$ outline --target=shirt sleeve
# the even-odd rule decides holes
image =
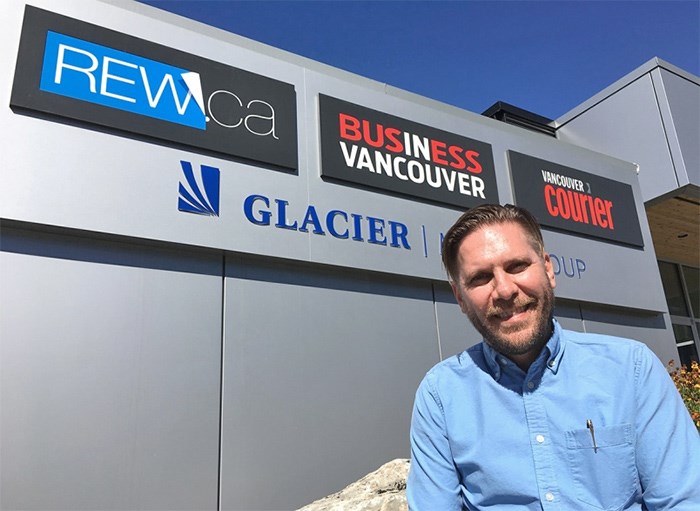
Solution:
[[[416,395],[411,425],[411,465],[407,485],[407,497],[409,511],[458,511],[463,510],[460,487],[459,476],[454,464],[446,432],[444,412],[439,397],[432,387],[429,374],[420,385]]]
[[[637,355],[635,376],[636,380],[635,393],[638,411],[636,425],[637,447],[637,463],[642,489],[643,501],[649,511],[660,510],[691,511],[700,509],[700,436],[677,390],[666,369],[657,358],[646,346],[640,345]]]

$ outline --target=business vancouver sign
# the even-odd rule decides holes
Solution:
[[[541,225],[611,241],[640,247],[644,246],[631,185],[612,180],[513,151],[508,151],[515,198],[517,204],[531,211],[537,218]]]
[[[485,203],[498,203],[498,197],[491,145],[324,95],[320,95],[321,157],[323,176],[445,204],[466,208]]]
[[[26,6],[11,102],[12,106],[128,132],[287,169],[297,169],[297,139],[296,92],[292,85],[51,12]]]

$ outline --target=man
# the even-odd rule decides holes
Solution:
[[[630,340],[563,330],[553,317],[555,278],[549,255],[545,252],[540,228],[530,213],[514,206],[486,205],[467,211],[444,236],[443,259],[457,303],[483,337],[484,342],[438,364],[425,377],[417,392],[411,428],[412,460],[407,492],[410,511],[492,510],[610,510],[649,509],[700,511],[700,438],[664,366],[645,345]]]

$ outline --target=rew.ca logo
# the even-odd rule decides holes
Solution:
[[[41,90],[93,103],[203,130],[206,124],[200,74],[149,59],[58,33],[49,30],[47,34],[40,86]]]
[[[228,155],[248,162],[260,162],[287,170],[297,168],[296,92],[293,85],[89,23],[27,5],[10,103],[13,109],[29,110],[140,135],[155,139]],[[232,48],[233,59],[237,48]]]
[[[220,178],[220,170],[215,167],[204,165],[200,166],[199,172],[194,171],[191,163],[184,160],[180,162],[184,177],[184,182],[181,180],[179,184],[179,189],[178,210],[185,212],[209,216],[219,216]]]

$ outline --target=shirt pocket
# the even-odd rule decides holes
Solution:
[[[596,450],[594,447],[593,438],[589,429],[582,429],[566,431],[568,461],[573,478],[577,499],[597,509],[612,511],[620,509],[635,495],[639,488],[638,477],[635,460],[633,427],[630,423],[603,427],[599,426],[594,428]]]

